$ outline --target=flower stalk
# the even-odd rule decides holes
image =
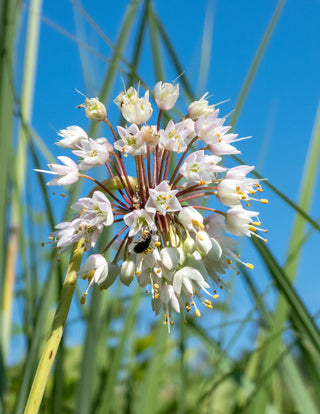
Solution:
[[[83,253],[83,240],[80,240],[74,244],[69,264],[58,304],[53,321],[48,339],[46,343],[40,360],[37,369],[25,409],[24,414],[34,414],[38,413],[46,386],[47,381],[62,337],[76,283],[77,279],[77,273],[80,267]]]

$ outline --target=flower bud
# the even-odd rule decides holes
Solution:
[[[85,110],[85,113],[88,118],[94,121],[103,121],[105,120],[107,116],[107,112],[105,106],[102,102],[100,102],[98,98],[89,98],[91,99],[86,98],[85,103],[80,106],[84,106]]]
[[[197,247],[201,252],[202,253],[206,255],[211,249],[212,247],[212,243],[209,236],[208,235],[205,231],[199,231],[196,236],[195,240]]]
[[[134,277],[135,271],[135,264],[133,261],[129,260],[122,262],[122,264],[120,270],[120,278],[121,282],[127,286],[129,286],[131,283]]]
[[[170,83],[164,83],[163,85],[161,81],[155,85],[154,90],[154,97],[157,105],[161,110],[165,111],[169,110],[173,108],[179,95],[179,84],[175,85],[174,85]]]

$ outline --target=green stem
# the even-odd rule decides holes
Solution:
[[[55,314],[50,333],[38,365],[26,406],[24,414],[34,414],[38,413],[44,393],[49,375],[62,337],[64,328],[68,314],[77,278],[77,271],[79,270],[83,253],[82,240],[81,240],[74,244],[70,260],[57,309]]]

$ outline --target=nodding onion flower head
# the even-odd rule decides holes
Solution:
[[[78,277],[89,280],[81,301],[83,304],[90,288],[95,282],[102,289],[108,289],[117,278],[127,287],[135,281],[151,295],[152,308],[156,315],[162,313],[169,330],[174,323],[172,312],[180,313],[186,320],[187,313],[194,309],[195,315],[200,316],[199,301],[208,309],[214,308],[214,301],[218,298],[217,289],[223,287],[222,276],[230,269],[243,265],[252,270],[253,265],[243,260],[236,250],[237,241],[230,236],[258,237],[265,241],[258,212],[248,209],[251,203],[260,202],[265,205],[267,201],[256,196],[262,192],[261,180],[248,176],[255,167],[244,165],[227,168],[220,165],[223,156],[241,152],[233,145],[240,140],[231,130],[215,105],[209,105],[206,93],[200,100],[190,103],[186,116],[176,120],[170,119],[166,124],[161,122],[162,113],[173,108],[179,96],[179,85],[158,82],[154,89],[154,99],[159,111],[157,120],[149,125],[142,125],[149,121],[153,112],[148,90],[142,98],[133,86],[120,93],[114,101],[128,124],[123,126],[113,126],[107,118],[107,110],[97,98],[87,99],[84,105],[88,118],[105,122],[107,138],[92,139],[79,126],[71,126],[59,131],[60,140],[56,144],[79,158],[77,163],[66,155],[58,157],[62,164],[49,164],[50,171],[38,170],[55,175],[48,185],[70,185],[81,179],[91,180],[94,185],[88,196],[80,198],[71,207],[76,214],[72,221],[59,223],[49,237],[56,245],[58,258],[80,240],[88,258],[78,272]],[[82,173],[99,166],[106,168],[102,181]],[[90,253],[106,226],[109,230],[102,240],[108,239],[101,251]],[[106,256],[113,258],[107,263]]]

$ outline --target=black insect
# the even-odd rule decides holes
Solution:
[[[151,242],[151,233],[146,231],[147,232],[144,232],[140,239],[134,247],[133,249],[135,253],[142,253],[147,250]]]

